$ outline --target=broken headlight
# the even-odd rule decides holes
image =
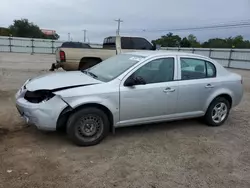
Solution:
[[[49,90],[38,90],[36,91],[27,91],[24,96],[24,98],[28,101],[32,103],[38,103],[47,101],[55,96],[56,95]]]

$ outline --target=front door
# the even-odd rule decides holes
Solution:
[[[144,64],[136,70],[130,76],[143,78],[142,79],[147,83],[144,85],[124,86],[124,83],[128,77],[127,77],[121,82],[120,89],[120,119],[119,126],[125,126],[135,124],[146,123],[160,121],[164,120],[171,114],[175,113],[176,109],[177,96],[178,90],[178,82],[174,81],[176,73],[175,69],[176,65],[176,57],[165,57],[156,59]]]

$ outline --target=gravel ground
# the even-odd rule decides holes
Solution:
[[[28,126],[20,119],[15,108],[14,94],[27,78],[46,73],[54,59],[54,55],[37,55],[0,53],[0,163],[0,188],[15,187],[52,187],[56,188],[71,187],[106,187],[110,188],[114,187],[173,188],[186,187],[195,188],[199,187],[206,188],[210,187],[227,188],[250,188],[250,122],[249,118],[250,102],[250,75],[248,71],[232,70],[244,76],[245,91],[244,98],[240,105],[231,111],[228,121],[222,127],[208,127],[195,120],[187,120],[161,124],[124,128],[118,129],[115,135],[111,135],[100,144],[92,147],[77,147],[70,142],[64,132],[45,133],[37,130],[33,127]]]

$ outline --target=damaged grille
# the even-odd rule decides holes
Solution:
[[[46,101],[55,96],[51,91],[47,90],[39,90],[37,91],[27,91],[25,94],[24,99],[25,99],[30,102],[33,103],[39,103],[43,101]]]

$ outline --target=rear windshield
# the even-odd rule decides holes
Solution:
[[[152,50],[153,48],[152,44],[148,42],[145,38],[135,37],[121,37],[121,48],[124,49],[135,49],[148,50]],[[116,38],[114,37],[107,37],[109,38],[105,38],[103,44],[103,48],[109,48],[114,49],[116,46]]]
[[[91,48],[89,44],[82,43],[78,42],[64,42],[61,46],[61,47],[66,48]]]

